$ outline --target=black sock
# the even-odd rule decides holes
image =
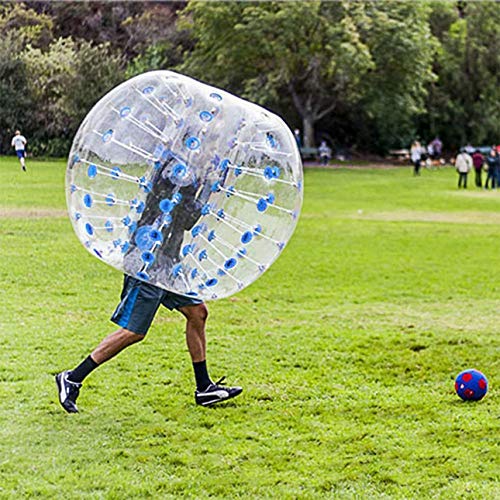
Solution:
[[[68,374],[68,380],[74,382],[81,383],[93,370],[99,366],[89,355],[84,361]]]
[[[202,391],[206,389],[212,382],[208,374],[206,363],[206,361],[199,362],[193,362],[193,367],[194,369],[197,388],[198,391]]]

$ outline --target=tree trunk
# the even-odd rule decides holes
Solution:
[[[307,116],[303,116],[303,129],[304,147],[315,147],[314,132],[314,121],[310,115],[305,115]]]

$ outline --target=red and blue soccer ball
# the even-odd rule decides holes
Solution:
[[[458,374],[455,381],[455,389],[458,396],[465,401],[477,401],[482,399],[488,391],[488,382],[484,374],[477,370],[473,369],[467,369]]]

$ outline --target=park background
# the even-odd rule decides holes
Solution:
[[[146,341],[91,374],[79,399],[80,415],[67,415],[58,404],[53,374],[76,364],[113,326],[107,321],[118,300],[122,276],[87,253],[74,234],[65,208],[65,156],[80,121],[103,94],[126,78],[150,69],[175,69],[250,98],[283,115],[292,128],[311,123],[314,143],[325,137],[335,148],[383,157],[389,149],[405,146],[417,135],[426,140],[438,133],[451,153],[466,141],[476,145],[498,143],[499,5],[492,2],[271,2],[262,3],[48,2],[0,3],[0,130],[2,153],[10,153],[11,132],[19,127],[29,139],[28,173],[22,172],[14,155],[0,160],[0,498],[323,498],[360,499],[386,498],[499,499],[499,359],[500,197],[495,190],[457,190],[455,170],[448,166],[423,170],[421,177],[412,176],[410,166],[367,165],[362,162],[334,163],[330,169],[307,167],[303,210],[294,236],[272,268],[248,288],[230,299],[210,303],[209,350],[211,372],[245,388],[235,402],[209,409],[194,406],[191,369],[180,315],[160,311]],[[483,402],[467,404],[455,396],[453,384],[457,372],[474,366],[489,376],[490,390]]]
[[[0,154],[10,152],[10,138],[18,127],[28,139],[30,155],[65,156],[78,127],[88,110],[110,89],[128,77],[153,69],[174,69],[262,104],[283,117],[292,129],[301,129],[305,146],[316,146],[323,138],[337,151],[384,154],[390,149],[407,147],[415,137],[428,142],[438,134],[451,154],[464,144],[491,145],[500,142],[500,5],[496,2],[431,1],[241,2],[26,2],[0,2]]]

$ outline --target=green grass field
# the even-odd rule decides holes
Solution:
[[[104,365],[87,379],[79,399],[80,415],[67,415],[58,404],[53,375],[78,363],[114,325],[108,320],[119,299],[122,275],[88,254],[78,241],[65,214],[64,161],[28,162],[28,174],[21,173],[15,158],[0,159],[0,498],[182,498],[394,498],[491,499],[500,497],[499,473],[500,193],[476,190],[457,191],[454,170],[424,171],[420,178],[412,178],[411,168],[307,170],[305,174],[305,202],[296,233],[278,261],[261,279],[234,297],[209,304],[209,365],[213,377],[227,375],[229,383],[245,386],[243,395],[224,406],[205,409],[194,405],[192,368],[184,341],[182,316],[163,310],[158,315],[146,341]],[[472,366],[486,373],[490,383],[489,395],[479,403],[463,403],[454,393],[453,384],[456,373]]]

